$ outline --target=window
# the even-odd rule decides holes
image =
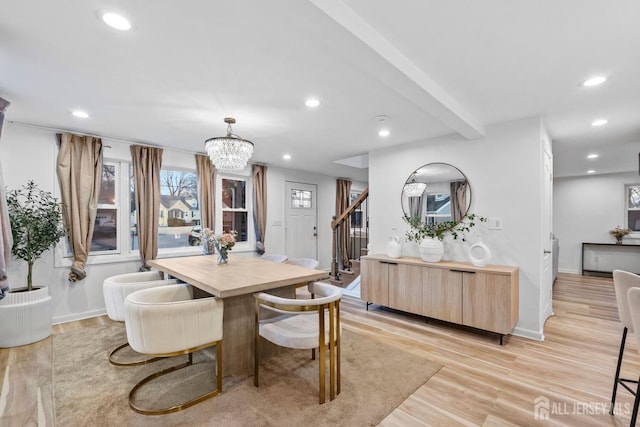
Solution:
[[[118,252],[118,201],[119,163],[105,162],[103,164],[101,187],[98,202],[98,206],[93,234],[90,250],[90,254],[110,252]]]
[[[312,208],[311,198],[312,196],[311,191],[305,190],[295,189],[291,189],[291,208],[304,208],[308,209]]]
[[[627,227],[636,232],[640,232],[640,184],[633,184],[631,185],[626,185],[625,188],[626,210],[626,215]]]
[[[237,238],[238,242],[248,242],[248,213],[246,196],[247,190],[246,186],[247,182],[243,179],[236,179],[222,178],[222,190],[221,194],[222,200],[222,232],[234,230],[238,233]]]
[[[158,250],[187,247],[199,244],[200,213],[197,194],[197,176],[195,171],[164,168],[160,172],[160,192],[161,198],[159,211],[158,244]],[[130,174],[131,206],[130,210],[131,218],[131,250],[138,250],[138,243],[136,225],[135,188],[133,176],[133,169],[131,165]]]

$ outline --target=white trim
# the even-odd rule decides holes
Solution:
[[[539,341],[544,341],[544,334],[542,330],[538,331],[523,328],[516,326],[512,331],[511,335],[520,337],[527,338]]]

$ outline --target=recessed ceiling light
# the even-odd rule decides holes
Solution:
[[[111,27],[118,30],[126,31],[131,29],[131,25],[130,21],[123,16],[116,13],[111,12],[107,12],[102,14],[102,18],[105,23]]]
[[[88,118],[89,116],[89,114],[87,112],[79,110],[74,110],[73,112],[72,110],[72,115],[79,118]]]
[[[290,160],[292,156],[289,154],[285,154],[281,157],[286,160]]]
[[[305,101],[305,105],[309,107],[316,107],[320,105],[320,103],[318,99],[312,98],[310,98]]]
[[[595,153],[594,153],[587,155],[587,158],[590,159],[594,159],[599,157],[599,155]]]
[[[387,129],[381,129],[378,133],[378,135],[382,137],[386,137],[390,135],[390,131]]]
[[[584,81],[582,85],[586,87],[592,87],[597,86],[603,83],[607,80],[607,78],[603,76],[594,76]]]
[[[608,120],[606,119],[597,119],[590,124],[593,126],[602,126],[608,123]]]
[[[593,170],[589,170],[588,169],[587,174],[593,174],[597,171]]]

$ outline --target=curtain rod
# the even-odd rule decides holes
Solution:
[[[132,144],[155,148],[161,148],[189,154],[199,154],[206,155],[202,152],[196,152],[187,150],[161,146],[156,144],[152,144],[131,139],[126,139],[119,137],[104,135],[98,135],[74,129],[64,129],[45,125],[23,122],[11,120],[7,120],[8,123],[14,124],[20,126],[37,129],[58,132],[74,133],[79,135],[111,140],[131,145]],[[112,148],[107,146],[105,147]]]

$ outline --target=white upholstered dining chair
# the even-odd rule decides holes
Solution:
[[[286,262],[288,259],[287,255],[279,254],[263,254],[263,255],[258,258],[260,259],[274,262],[281,263]]]
[[[131,390],[129,396],[129,405],[136,412],[147,415],[157,415],[180,411],[222,392],[222,349],[223,327],[223,301],[215,297],[209,297],[193,299],[193,289],[191,285],[177,284],[137,291],[127,296],[125,303],[125,322],[128,340],[132,348],[138,352],[155,357],[170,357],[188,354],[188,361],[153,374],[138,382]],[[169,407],[157,409],[142,408],[135,403],[137,394],[146,383],[158,377],[193,365],[193,352],[216,345],[216,388],[190,400]]]
[[[613,270],[613,278],[619,318],[624,328],[622,334],[615,375],[611,400],[610,415],[614,414],[616,396],[618,385],[633,393],[633,391],[626,383],[637,383],[637,381],[620,377],[621,368],[625,346],[626,339],[628,331],[634,334],[634,329],[631,316],[628,299],[628,292],[631,287],[640,287],[640,276],[633,273],[621,270]]]
[[[265,339],[279,346],[297,349],[318,349],[319,369],[319,404],[325,403],[326,397],[326,382],[325,373],[326,367],[327,347],[329,358],[329,379],[330,385],[329,396],[332,401],[340,391],[340,342],[341,330],[339,305],[342,295],[342,289],[328,284],[316,282],[312,285],[316,299],[292,299],[280,297],[264,293],[255,294],[255,302],[256,318],[254,356],[255,365],[254,372],[254,386],[259,387],[259,370],[261,351],[261,340]],[[272,317],[265,316],[268,311],[276,315]],[[316,353],[312,352],[312,360]]]
[[[306,268],[314,269],[318,267],[319,263],[319,261],[315,259],[307,258],[293,258],[287,260],[286,263],[289,264],[300,266]]]
[[[144,271],[117,275],[109,277],[103,281],[103,293],[107,315],[112,320],[120,322],[125,322],[124,307],[124,302],[127,296],[135,291],[177,283],[176,279],[164,279],[163,273],[158,271]],[[111,351],[109,355],[109,362],[114,365],[119,366],[129,366],[145,364],[160,359],[158,358],[146,358],[141,360],[127,361],[119,360],[116,356],[117,353],[129,346],[128,342],[120,345]]]
[[[637,348],[640,352],[640,287],[631,287],[628,291],[627,295],[628,297],[628,304],[634,333],[637,343]],[[630,426],[634,427],[636,423],[638,410],[640,402],[640,377],[637,381],[631,381],[637,384],[635,390],[631,390],[630,388],[626,387],[635,397],[630,422]]]

